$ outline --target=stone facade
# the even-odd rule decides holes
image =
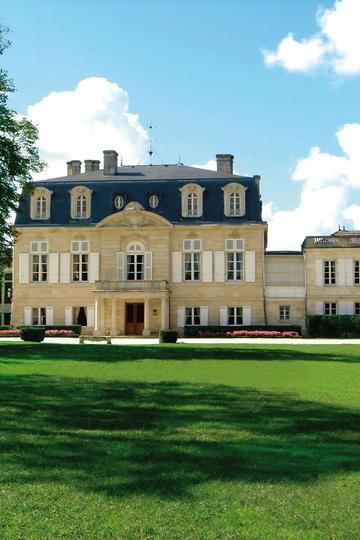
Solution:
[[[96,160],[86,160],[86,171],[81,174],[81,161],[69,162],[67,177],[37,182],[32,197],[24,196],[15,222],[19,233],[14,252],[14,287],[12,324],[82,325],[85,333],[119,335],[132,334],[148,336],[168,327],[182,331],[185,325],[197,326],[299,325],[305,328],[306,315],[330,309],[342,313],[356,312],[360,307],[359,285],[358,281],[360,252],[356,232],[351,235],[337,233],[331,237],[306,238],[301,252],[266,252],[267,224],[261,220],[260,176],[246,177],[234,175],[232,170],[233,156],[225,154],[218,155],[218,171],[214,172],[182,166],[151,166],[117,167],[117,152],[104,151],[105,169],[100,171]],[[326,284],[329,274],[334,283]],[[326,238],[341,238],[327,242]]]

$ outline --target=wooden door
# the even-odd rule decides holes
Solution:
[[[144,303],[126,303],[126,335],[142,335],[144,328]]]

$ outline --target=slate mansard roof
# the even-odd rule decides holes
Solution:
[[[234,174],[226,176],[219,172],[181,165],[142,165],[138,166],[119,166],[116,175],[104,175],[103,170],[94,171],[34,182],[34,187],[45,187],[52,191],[50,218],[46,220],[30,220],[30,196],[24,193],[15,220],[15,226],[74,226],[78,227],[95,225],[108,216],[119,211],[114,206],[114,197],[118,194],[125,196],[125,204],[135,201],[141,204],[146,210],[159,214],[173,224],[190,224],[231,222],[229,223],[261,222],[261,202],[257,180],[252,177],[239,176]],[[246,212],[243,217],[224,217],[224,195],[221,188],[232,182],[236,182],[246,187]],[[179,189],[189,183],[195,183],[206,189],[203,193],[203,217],[187,218],[181,216],[181,193]],[[92,207],[90,219],[72,220],[70,214],[70,190],[76,186],[85,186],[92,190]],[[151,194],[157,194],[159,198],[159,206],[154,210],[149,207],[148,199]]]

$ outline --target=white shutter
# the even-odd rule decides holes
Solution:
[[[46,307],[46,325],[52,325],[54,324],[53,307]]]
[[[248,282],[255,282],[255,251],[246,251],[245,254],[245,281]]]
[[[348,286],[353,286],[354,284],[354,264],[352,259],[345,259],[345,285]]]
[[[200,309],[200,325],[203,326],[208,326],[208,307],[206,306],[201,306]]]
[[[179,328],[183,328],[185,325],[185,307],[178,307],[177,312],[177,323]]]
[[[94,306],[91,306],[87,307],[87,326],[90,327],[94,327],[95,325],[95,315]]]
[[[71,307],[65,307],[65,324],[66,326],[74,324],[73,323],[73,308]]]
[[[338,260],[337,271],[337,284],[340,286],[344,286],[346,283],[346,260],[342,259],[340,259]]]
[[[319,301],[318,300],[315,304],[315,314],[318,315],[323,315],[323,302]]]
[[[203,254],[203,259],[202,278],[203,282],[212,282],[213,280],[213,267],[212,252],[210,251],[204,251]]]
[[[182,282],[182,253],[180,252],[172,252],[172,281],[175,282]]]
[[[25,253],[20,253],[19,256],[19,283],[23,284],[28,283],[29,283],[29,254]]]
[[[118,252],[117,255],[117,279],[120,280],[124,280],[125,278],[124,265],[125,257],[125,253],[123,252]]]
[[[32,308],[30,307],[25,307],[24,310],[24,325],[28,326],[31,325],[32,325]]]
[[[59,254],[57,253],[50,253],[49,256],[49,283],[58,283],[59,279]]]
[[[93,252],[89,254],[89,281],[90,283],[94,283],[99,280],[99,253],[97,252]]]
[[[315,262],[315,282],[316,286],[323,286],[323,263],[322,259],[317,259]]]
[[[60,282],[63,283],[70,283],[70,253],[60,253]]]
[[[346,315],[347,313],[347,302],[345,301],[340,301],[339,304],[339,315]]]
[[[243,325],[251,325],[251,306],[243,306]]]
[[[152,252],[145,252],[145,280],[152,280]]]
[[[351,315],[355,314],[354,313],[354,302],[350,301],[347,301],[346,304],[346,314]]]
[[[224,282],[225,280],[225,252],[223,251],[215,251],[214,254],[214,281],[217,282]]]
[[[227,326],[228,324],[228,310],[227,306],[221,306],[220,309],[220,326]]]

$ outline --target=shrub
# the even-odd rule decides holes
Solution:
[[[322,337],[345,338],[355,338],[360,337],[360,317],[357,315],[335,315],[331,316],[323,315],[312,315],[307,317],[307,322],[308,332],[310,337]]]
[[[178,332],[173,330],[160,330],[159,335],[159,343],[176,343],[177,341],[178,336]]]
[[[35,327],[37,328],[41,328],[45,330],[46,332],[48,331],[61,330],[71,331],[73,336],[79,336],[81,332],[81,325],[67,325],[69,326],[61,325],[55,325],[49,326],[43,325],[39,325]],[[28,328],[25,326],[19,326],[20,329],[24,328]],[[56,335],[54,334],[48,334],[51,335]],[[59,335],[61,334],[56,334]]]
[[[0,325],[0,330],[7,330],[12,329],[12,326],[8,325]]]
[[[40,327],[22,327],[20,330],[20,336],[23,341],[40,342],[44,341],[45,333],[45,329]]]

